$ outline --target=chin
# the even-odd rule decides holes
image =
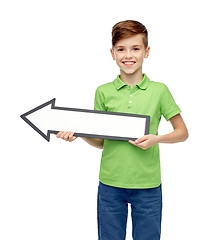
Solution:
[[[134,71],[126,71],[122,70],[125,74],[130,75],[134,74],[136,71],[132,70]]]

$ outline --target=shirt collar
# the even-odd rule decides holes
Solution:
[[[150,80],[149,79],[146,75],[147,74],[141,74],[143,75],[143,79],[137,84],[136,85],[141,89],[145,90],[148,86]],[[113,81],[116,88],[118,90],[124,86],[127,85],[127,84],[123,82],[120,78],[120,75],[117,75],[117,78]]]

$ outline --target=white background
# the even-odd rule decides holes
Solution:
[[[1,126],[0,191],[0,240],[24,240],[97,239],[97,192],[101,150],[92,147],[79,138],[70,144],[51,135],[51,141],[47,142],[18,116],[55,97],[57,106],[93,109],[95,91],[97,86],[114,80],[120,71],[110,55],[112,25],[120,21],[130,19],[138,20],[146,26],[149,32],[150,57],[144,61],[143,70],[151,80],[166,83],[180,108],[190,135],[186,142],[175,144],[160,144],[161,154],[163,201],[162,240],[216,239],[215,226],[216,203],[215,186],[216,181],[215,148],[215,64],[216,46],[214,1],[96,1],[50,1],[46,0],[28,1],[18,1],[2,0],[0,6],[0,30]],[[172,131],[171,124],[162,119],[158,134],[162,134]],[[127,240],[131,240],[131,221],[129,209]]]

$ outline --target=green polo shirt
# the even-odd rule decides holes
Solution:
[[[120,75],[113,81],[102,85],[97,88],[95,94],[94,109],[97,110],[149,115],[150,117],[150,125],[149,134],[158,135],[158,128],[162,114],[166,120],[168,120],[181,112],[180,108],[176,104],[169,90],[165,84],[157,82],[150,81],[146,74],[143,74],[143,79],[137,84],[132,87],[132,88],[120,79]],[[133,145],[126,141],[110,140],[104,139],[104,143],[101,160],[99,178],[102,183],[115,187],[130,188],[151,188],[159,186],[161,183],[161,175],[159,149],[159,145],[157,144],[145,150],[144,150]]]

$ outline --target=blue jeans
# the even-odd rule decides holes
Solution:
[[[128,212],[128,202],[131,206],[132,232],[133,240],[160,240],[161,228],[162,204],[162,193],[161,184],[159,187],[146,189],[131,189],[121,188],[109,186],[99,182],[98,190],[97,209],[98,233],[98,240],[125,240],[126,234],[126,228]]]

